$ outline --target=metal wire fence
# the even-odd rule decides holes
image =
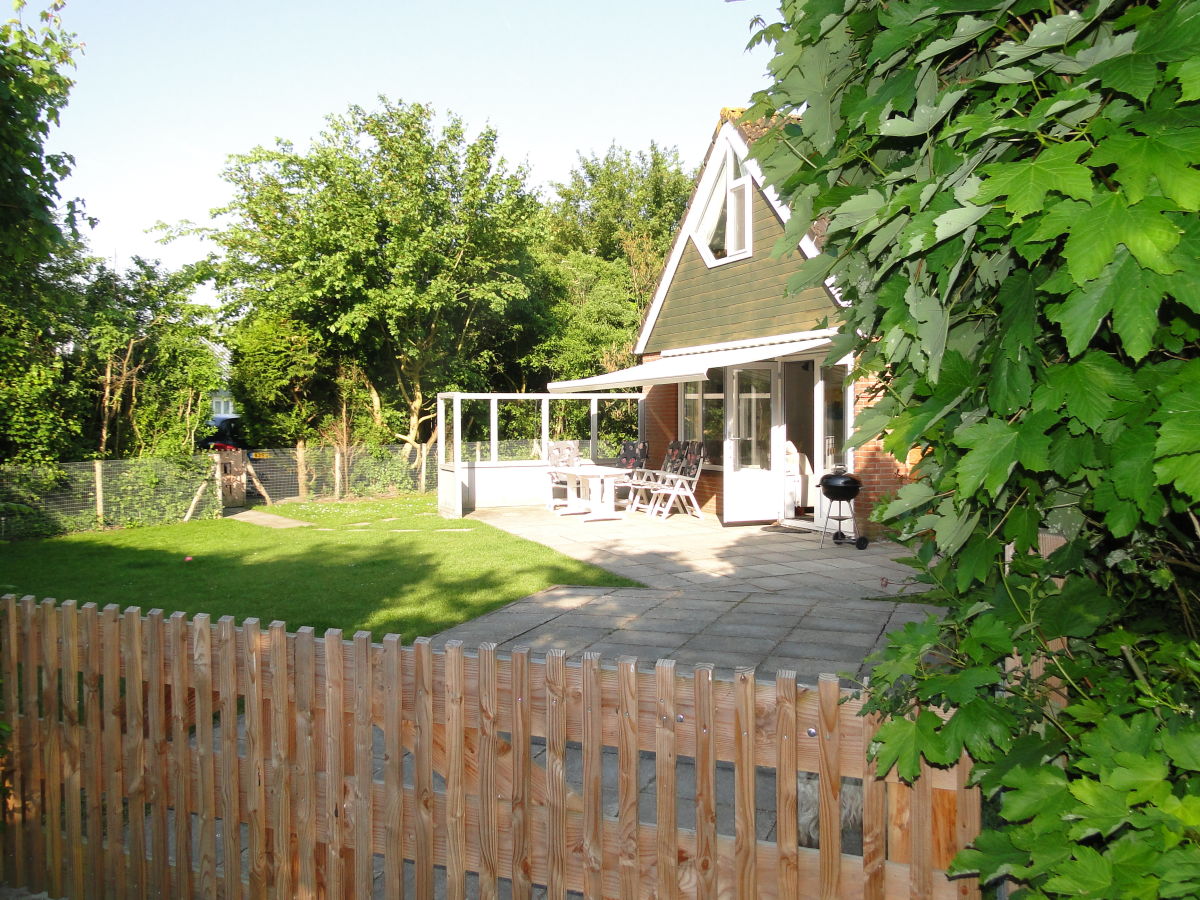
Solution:
[[[176,523],[188,519],[221,517],[223,505],[213,457],[205,453],[182,459],[137,459],[63,463],[54,467],[32,468],[0,465],[0,539],[18,539],[108,528]],[[253,476],[246,479],[249,502],[381,496],[408,491],[437,491],[437,450],[432,447],[424,464],[416,448],[401,446],[335,448],[321,446],[302,449],[278,448],[249,451]]]

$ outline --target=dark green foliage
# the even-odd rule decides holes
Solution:
[[[857,351],[861,373],[879,380],[878,403],[860,422],[859,441],[881,433],[899,459],[919,450],[913,481],[885,511],[912,546],[921,575],[951,606],[947,618],[897,634],[875,673],[870,706],[891,717],[880,733],[880,760],[912,778],[919,756],[943,765],[969,750],[988,796],[1000,798],[1000,821],[959,865],[1018,880],[1035,896],[1193,896],[1200,888],[1200,780],[1191,754],[1200,743],[1194,619],[1200,597],[1200,352],[1200,225],[1200,66],[1200,3],[1082,3],[815,0],[783,3],[783,20],[760,36],[775,43],[774,86],[759,97],[755,115],[784,114],[754,152],[796,213],[788,227],[796,238],[817,215],[829,217],[826,252],[796,275],[795,288],[834,274],[847,304],[838,352]],[[929,707],[955,711],[944,723]],[[1011,654],[1020,662],[1001,676]]]

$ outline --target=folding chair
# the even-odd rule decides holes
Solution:
[[[662,483],[664,477],[675,474],[683,460],[683,444],[679,441],[671,441],[668,445],[661,466],[657,469],[642,469],[634,472],[631,476],[629,484],[629,496],[627,509],[631,511],[642,509],[649,511],[653,490]]]
[[[547,463],[549,470],[550,491],[547,508],[553,510],[560,506],[565,506],[570,502],[567,478],[554,472],[555,468],[573,467],[579,465],[579,441],[557,441],[548,443],[547,452]],[[561,499],[555,495],[560,488],[562,493]]]
[[[682,461],[675,473],[667,476],[651,490],[649,514],[667,518],[678,504],[681,512],[693,514],[698,518],[703,518],[703,514],[694,493],[703,467],[704,450],[702,441],[687,442],[684,449]]]

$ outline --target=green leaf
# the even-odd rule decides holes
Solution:
[[[978,522],[982,512],[978,510],[970,514],[959,513],[951,508],[941,513],[934,527],[936,541],[939,549],[947,556],[954,554],[968,538]]]
[[[997,27],[994,21],[984,20],[967,15],[959,19],[952,36],[933,41],[911,61],[918,64],[962,45],[982,35],[988,31]]]
[[[1182,132],[1140,135],[1129,133],[1116,134],[1101,141],[1090,157],[1089,164],[1094,167],[1117,165],[1115,179],[1121,184],[1130,203],[1137,203],[1150,193],[1152,181],[1156,181],[1161,193],[1186,210],[1193,211],[1200,209],[1200,172],[1192,167],[1197,159],[1197,131],[1193,128]]]
[[[977,222],[990,211],[991,207],[968,204],[950,210],[939,215],[935,220],[935,241],[940,242],[961,233]]]
[[[1016,464],[1018,432],[1014,427],[999,419],[989,419],[983,422],[968,426],[955,433],[955,441],[962,446],[970,448],[959,463],[957,468],[960,496],[970,496],[982,485],[993,496],[997,494]]]
[[[919,699],[926,700],[944,695],[955,705],[961,705],[978,698],[981,688],[996,684],[1002,679],[1000,672],[996,666],[977,666],[947,674],[931,676],[919,685],[917,692]]]
[[[1113,873],[1111,861],[1089,846],[1079,846],[1074,851],[1072,859],[1060,863],[1054,876],[1047,880],[1045,884],[1046,889],[1068,894],[1085,895],[1104,895],[1105,890],[1112,884]]]
[[[1132,400],[1141,396],[1128,371],[1110,356],[1098,351],[1091,351],[1074,363],[1056,365],[1047,369],[1044,381],[1035,393],[1035,408],[1057,408],[1064,402],[1069,413],[1089,428],[1097,429],[1112,411],[1117,400]]]
[[[1079,816],[1082,827],[1071,835],[1077,840],[1096,832],[1107,836],[1127,822],[1131,812],[1124,793],[1093,779],[1085,777],[1072,781],[1069,788],[1071,792],[1086,808]]]
[[[1129,54],[1104,61],[1090,68],[1088,73],[1097,76],[1106,87],[1130,95],[1144,104],[1157,83],[1158,70],[1155,61],[1141,54]]]
[[[1163,732],[1161,736],[1163,749],[1175,765],[1188,770],[1200,772],[1200,729],[1194,726],[1185,726],[1178,732]]]
[[[911,119],[901,116],[892,117],[881,123],[877,133],[885,136],[902,137],[912,137],[927,134],[944,119],[967,91],[952,91],[944,94],[935,106],[922,105],[917,107]]]
[[[1012,415],[1027,404],[1031,397],[1033,389],[1032,374],[1028,365],[1014,360],[1007,355],[1001,355],[993,362],[988,387],[988,399],[993,409],[1004,415]]]
[[[984,166],[982,173],[987,175],[974,199],[980,203],[988,203],[1002,196],[1008,197],[1004,207],[1018,219],[1042,210],[1047,192],[1052,190],[1079,200],[1090,199],[1093,190],[1092,173],[1087,167],[1076,162],[1089,147],[1082,141],[1055,145],[1046,149],[1033,160]]]
[[[1175,70],[1175,76],[1179,81],[1182,89],[1181,100],[1185,102],[1200,99],[1200,56],[1183,61]]]
[[[1069,637],[1085,638],[1091,635],[1106,621],[1116,608],[1112,598],[1087,579],[1074,578],[1069,580],[1058,594],[1045,597],[1037,610],[1037,621],[1046,638]]]
[[[1137,205],[1127,205],[1119,194],[1108,193],[1098,202],[1091,205],[1090,211],[1076,216],[1071,224],[1069,236],[1063,251],[1073,278],[1080,286],[1097,277],[1113,257],[1119,244],[1127,247],[1141,265],[1162,274],[1170,274],[1179,268],[1169,255],[1179,242],[1181,230],[1163,212],[1165,207],[1159,198],[1148,198]]]
[[[927,482],[914,482],[901,486],[896,499],[888,503],[884,515],[888,518],[894,518],[923,506],[936,495],[933,488]]]

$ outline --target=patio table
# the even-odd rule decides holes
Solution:
[[[623,518],[623,512],[616,511],[615,494],[618,483],[628,478],[630,470],[607,466],[589,465],[589,466],[552,467],[550,473],[560,475],[567,481],[567,506],[557,512],[561,515],[584,514],[584,521],[592,521]]]

